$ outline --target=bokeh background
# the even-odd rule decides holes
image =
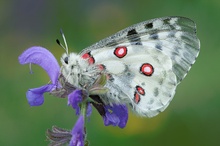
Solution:
[[[18,63],[18,56],[27,48],[35,45],[39,45],[47,48],[59,59],[64,50],[56,44],[55,40],[58,39],[62,40],[59,31],[62,28],[66,36],[70,51],[78,52],[84,48],[130,25],[149,19],[158,17],[175,15],[188,17],[192,19],[196,22],[198,30],[198,36],[201,41],[201,51],[196,63],[192,68],[188,75],[177,88],[177,92],[169,107],[164,112],[153,118],[141,118],[130,112],[127,126],[123,129],[111,126],[105,127],[101,118],[94,108],[90,121],[87,123],[88,137],[91,146],[132,146],[136,145],[143,146],[158,146],[162,145],[177,146],[215,146],[220,145],[220,57],[220,0],[166,0],[162,1],[156,0],[115,0],[111,1],[101,0],[83,0],[79,1],[73,0],[60,1],[56,0],[40,0],[36,1],[32,0],[0,0],[0,7],[0,97],[0,146],[22,146],[26,145],[35,146],[40,146],[47,145],[45,134],[46,129],[51,128],[53,124],[70,130],[73,126],[77,118],[71,107],[67,107],[67,99],[59,99],[46,94],[44,105],[37,107],[30,107],[26,100],[25,93],[28,88],[38,87],[47,83],[49,79],[46,73],[39,66],[33,66],[34,74],[29,74],[29,65],[23,66]]]

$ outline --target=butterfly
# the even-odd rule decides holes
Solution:
[[[65,82],[74,87],[85,90],[94,85],[99,78],[104,75],[106,81],[104,86],[107,90],[103,93],[97,94],[101,101],[106,104],[119,104],[124,103],[130,105],[134,112],[141,116],[147,117],[151,117],[155,116],[166,109],[174,96],[177,85],[182,81],[194,63],[199,53],[200,47],[200,42],[196,35],[196,26],[194,22],[188,18],[180,17],[164,17],[150,20],[139,23],[122,30],[113,35],[106,38],[86,48],[79,53],[68,53],[68,48],[61,58],[62,67],[61,68],[61,75],[65,78]]]

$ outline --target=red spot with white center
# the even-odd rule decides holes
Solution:
[[[89,64],[94,64],[95,62],[94,58],[93,57],[90,53],[91,52],[89,52],[84,54],[83,53],[82,58],[88,60]]]
[[[145,95],[145,91],[142,87],[138,86],[136,86],[136,89],[139,94],[144,95]]]
[[[140,95],[136,92],[135,91],[134,97],[134,101],[137,105],[139,103],[141,98],[140,99]]]
[[[141,73],[147,76],[151,76],[153,74],[154,70],[153,66],[152,65],[148,63],[145,63],[141,66],[140,71]]]
[[[123,46],[119,47],[117,47],[114,51],[115,56],[119,58],[123,58],[127,53],[127,47]]]

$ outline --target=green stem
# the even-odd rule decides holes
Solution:
[[[81,109],[81,114],[84,118],[84,120],[85,120],[87,108],[87,102],[83,102],[81,103],[81,107],[80,111]]]
[[[83,115],[84,124],[84,128],[85,136],[84,141],[85,145],[89,145],[87,144],[89,143],[86,144],[87,140],[86,139],[86,123],[85,125],[86,119],[87,107],[87,103],[85,100],[83,103],[82,101],[80,108],[81,106],[80,110],[82,117]]]

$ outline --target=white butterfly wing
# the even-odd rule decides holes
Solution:
[[[142,45],[146,46],[150,46],[153,48],[161,50],[165,54],[171,58],[173,62],[173,70],[177,77],[178,83],[183,79],[191,67],[199,53],[200,47],[200,42],[196,35],[196,26],[194,22],[188,18],[182,17],[165,17],[161,18],[157,18],[139,23],[120,31],[117,33],[98,42],[87,48],[83,50],[80,54],[84,54],[89,51],[94,50],[100,49],[106,47],[113,47],[115,48],[123,44]]]
[[[119,32],[114,35],[102,40],[95,44],[87,48],[80,53],[81,56],[88,56],[93,60],[91,64],[101,64],[105,66],[106,71],[110,76],[105,87],[109,87],[109,92],[105,95],[100,95],[103,101],[108,103],[119,102],[117,103],[124,102],[129,103],[138,114],[144,116],[151,117],[156,115],[167,107],[174,96],[176,87],[185,76],[198,55],[200,42],[196,36],[196,28],[194,22],[189,19],[181,17],[164,17],[166,18],[154,19],[140,23],[127,28]]]
[[[147,51],[143,52],[138,55],[128,57],[127,60],[133,60],[133,62],[130,61],[129,68],[129,70],[133,72],[135,76],[131,83],[132,87],[132,92],[129,97],[132,97],[132,106],[134,110],[135,111],[140,115],[151,117],[156,115],[160,112],[164,110],[168,105],[174,96],[177,83],[176,77],[172,70],[172,62],[170,58],[159,51],[154,49],[149,49],[148,47]],[[146,70],[146,72],[144,72],[143,67],[145,64],[149,65],[153,67],[153,72]],[[149,69],[147,67],[146,65],[145,69]]]

